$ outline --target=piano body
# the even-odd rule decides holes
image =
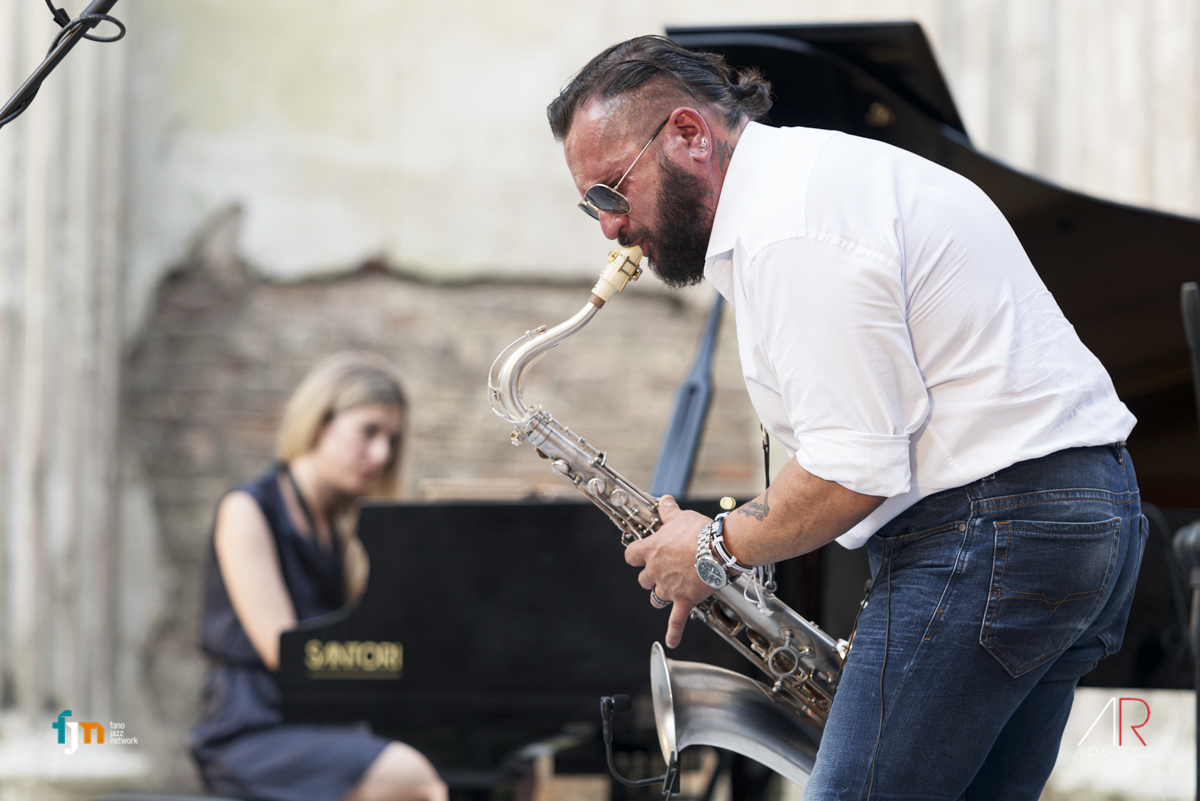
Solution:
[[[622,558],[617,529],[591,504],[530,502],[507,504],[384,504],[365,507],[359,529],[372,563],[370,586],[359,604],[283,634],[279,675],[286,717],[297,720],[367,720],[381,733],[405,739],[425,749],[454,786],[487,788],[503,774],[504,757],[525,744],[566,732],[585,745],[573,769],[603,771],[595,750],[599,695],[625,692],[641,699],[631,720],[618,730],[618,747],[656,752],[647,708],[649,646],[664,630],[666,614],[652,609]],[[758,66],[775,88],[770,124],[837,129],[901,146],[967,176],[987,192],[1009,219],[1037,269],[1086,345],[1101,359],[1139,423],[1129,442],[1146,502],[1172,508],[1148,507],[1152,530],[1124,649],[1084,679],[1103,686],[1187,686],[1187,669],[1179,639],[1178,573],[1165,546],[1173,529],[1199,515],[1200,445],[1178,299],[1180,283],[1197,278],[1200,222],[1098,200],[1013,171],[973,148],[921,28],[912,23],[670,29],[667,34],[689,47],[720,52],[735,66]],[[782,567],[780,597],[837,636],[846,636],[867,574],[863,554],[830,547]],[[752,669],[704,627],[691,626],[678,658]],[[709,515],[717,510],[712,502],[692,504]]]
[[[286,719],[331,722],[369,720],[376,732],[419,746],[454,786],[483,788],[497,782],[507,770],[503,760],[521,746],[567,733],[565,742],[595,742],[601,696],[624,692],[641,698],[620,732],[627,740],[629,725],[636,724],[639,750],[653,744],[653,725],[648,698],[650,645],[665,632],[667,612],[653,609],[636,580],[637,570],[625,564],[618,529],[591,503],[534,501],[529,503],[367,504],[361,512],[360,535],[371,559],[371,579],[357,606],[304,622],[282,636],[279,677]],[[742,659],[705,627],[691,626],[678,657],[743,670]],[[583,754],[587,771],[604,772],[602,754]],[[712,502],[692,505],[710,516],[720,510]]]

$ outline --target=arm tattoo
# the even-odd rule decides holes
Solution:
[[[714,137],[715,150],[719,163],[719,168],[722,173],[725,173],[728,164],[732,157],[734,150],[726,141]]]
[[[769,488],[764,494],[761,504],[757,500],[749,502],[738,508],[737,512],[756,519],[761,522],[770,514],[769,497]]]

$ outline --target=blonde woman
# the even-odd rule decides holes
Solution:
[[[366,556],[354,533],[355,501],[364,495],[394,495],[407,405],[398,374],[390,362],[368,353],[344,352],[322,361],[301,383],[287,404],[279,434],[278,463],[260,476],[228,493],[218,505],[206,585],[202,646],[213,662],[204,692],[204,719],[192,734],[192,753],[211,792],[233,797],[274,801],[443,801],[448,790],[426,758],[410,746],[374,736],[363,728],[283,723],[279,708],[279,691],[274,674],[278,667],[280,634],[302,620],[331,612],[362,592],[366,579]]]

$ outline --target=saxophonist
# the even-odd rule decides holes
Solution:
[[[719,56],[689,51],[662,37],[644,36],[609,47],[586,64],[547,109],[585,212],[597,220],[607,238],[642,247],[658,277],[674,288],[710,281],[734,309],[744,379],[758,416],[791,456],[767,492],[716,521],[681,509],[668,497],[660,505],[662,528],[625,551],[655,605],[672,606],[665,644],[678,646],[690,609],[741,571],[802,554],[836,540],[845,548],[867,547],[875,580],[830,712],[805,799],[971,798],[1037,799],[1054,763],[1078,678],[1120,647],[1146,534],[1134,468],[1123,444],[1135,424],[1103,367],[1078,339],[995,204],[969,180],[906,151],[834,131],[761,125],[770,106],[769,86],[755,70],[733,72]]]

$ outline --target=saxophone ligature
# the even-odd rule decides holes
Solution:
[[[691,617],[702,621],[760,670],[768,680],[766,684],[714,666],[668,659],[659,643],[652,646],[651,682],[658,739],[670,773],[679,753],[689,745],[711,745],[747,755],[803,787],[811,770],[849,645],[830,636],[744,575],[695,607]],[[521,398],[528,371],[552,348],[582,329],[611,297],[640,276],[641,249],[634,247],[613,250],[586,304],[574,316],[551,329],[543,326],[527,332],[497,356],[489,375],[489,401],[496,414],[512,425],[512,445],[530,444],[558,475],[571,483],[615,522],[625,545],[654,533],[660,525],[657,499],[631,483],[608,464],[607,455],[562,424],[539,406],[527,407]]]

